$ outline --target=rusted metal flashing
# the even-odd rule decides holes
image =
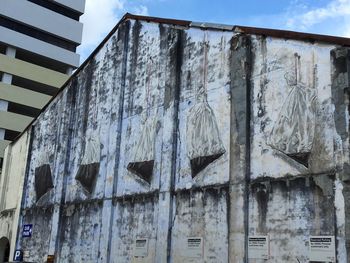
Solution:
[[[190,27],[190,26],[192,22],[191,21],[183,20],[171,19],[167,18],[163,18],[147,16],[135,15],[128,13],[126,13],[122,19],[121,20],[121,21],[131,19],[136,20],[140,20],[148,22],[159,23],[164,24],[168,24],[186,27]]]
[[[198,28],[206,30],[210,29],[215,30],[229,31],[233,31],[233,30],[235,26],[231,25],[221,24],[212,23],[200,22],[191,22],[190,25],[190,27],[194,28]]]
[[[271,37],[291,39],[304,41],[317,42],[322,42],[340,45],[343,46],[350,46],[350,38],[332,36],[328,35],[324,35],[307,33],[298,32],[285,30],[270,29],[264,28],[249,27],[236,25],[233,29],[234,32],[238,33],[269,36]]]

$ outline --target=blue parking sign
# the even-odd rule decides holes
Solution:
[[[16,262],[24,261],[23,260],[23,254],[22,250],[15,250],[14,255],[13,261],[14,260]]]
[[[32,235],[32,226],[34,225],[30,224],[24,224],[23,226],[22,237],[31,237]]]

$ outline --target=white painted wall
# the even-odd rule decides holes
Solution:
[[[1,195],[0,204],[1,214],[5,210],[9,211],[9,218],[4,217],[0,222],[1,225],[0,230],[0,235],[8,237],[10,241],[10,257],[12,257],[15,249],[16,243],[17,230],[20,212],[20,208],[22,199],[22,193],[28,152],[29,140],[29,130],[23,133],[20,139],[6,148],[2,174],[1,176],[0,183]]]

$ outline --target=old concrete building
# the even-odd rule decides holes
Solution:
[[[75,73],[66,86],[41,113],[24,136],[30,136],[16,249],[21,250],[26,261],[37,262],[105,262],[240,262],[348,262],[350,251],[349,173],[349,109],[350,39],[273,30],[211,24],[135,16],[127,14],[90,57]]]

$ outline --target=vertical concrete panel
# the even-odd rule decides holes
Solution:
[[[19,248],[23,250],[24,254],[24,260],[30,262],[45,262],[50,248],[50,242],[48,242],[51,237],[52,222],[53,210],[53,206],[45,209],[41,208],[33,209],[25,211],[22,211],[22,222],[26,224],[32,224],[32,237],[21,238],[21,242]],[[20,228],[19,234],[22,235],[22,226],[19,226]]]
[[[332,101],[334,105],[334,115],[336,132],[340,136],[342,143],[341,145],[336,145],[337,148],[342,147],[342,155],[337,157],[339,159],[337,163],[338,168],[339,180],[336,184],[336,196],[335,201],[337,225],[338,235],[337,234],[338,244],[338,261],[349,259],[350,257],[349,251],[350,247],[350,237],[349,202],[345,201],[349,199],[350,188],[349,179],[349,125],[349,98],[350,76],[350,52],[348,48],[340,47],[334,49],[331,51],[332,77]]]
[[[110,113],[110,122],[107,136],[109,140],[108,147],[108,161],[106,165],[106,172],[105,195],[106,198],[111,198],[117,190],[118,178],[117,170],[118,171],[120,155],[121,155],[120,148],[123,107],[123,105],[125,90],[126,68],[127,58],[127,53],[129,46],[130,23],[126,22],[118,30],[114,45],[115,47],[112,53],[112,62],[110,65],[111,69],[116,68],[111,79],[109,77],[109,85],[112,87],[110,95],[112,98]],[[111,249],[111,240],[113,233],[111,230],[112,223],[114,219],[114,209],[112,200],[105,200],[103,214],[109,215],[109,217],[103,217],[102,224],[99,262],[103,262],[110,261]]]
[[[344,146],[348,145],[347,140],[341,137],[346,133],[337,131],[337,123],[334,111],[334,103],[338,103],[331,80],[330,50],[335,47],[330,45],[289,40],[276,39],[268,37],[253,37],[253,50],[254,62],[252,76],[253,87],[252,91],[251,148],[251,192],[249,198],[249,235],[270,235],[271,255],[269,262],[294,261],[308,261],[309,249],[308,239],[310,235],[333,235],[337,237],[337,257],[340,262],[344,262],[343,214],[344,210],[338,172],[343,160]],[[289,123],[284,121],[288,117]]]
[[[314,44],[299,41],[257,37],[253,42],[253,52],[255,60],[252,77],[253,83],[253,97],[252,126],[253,130],[251,160],[252,178],[265,177],[281,177],[287,175],[296,175],[312,173],[329,172],[334,171],[336,151],[333,146],[340,141],[334,130],[333,108],[331,101],[330,57],[329,52],[334,47],[330,45]],[[305,91],[305,97],[301,101],[306,101],[305,108],[312,107],[312,121],[316,123],[312,131],[308,126],[310,133],[302,137],[295,145],[303,144],[303,140],[310,137],[312,148],[308,151],[307,166],[288,156],[288,152],[273,146],[272,135],[277,126],[285,104],[292,99],[293,86],[287,81],[288,75],[293,75],[296,70],[298,71],[298,81]],[[292,132],[289,138],[294,138],[296,132],[305,131],[299,126],[293,134],[292,128],[285,129],[285,133]],[[316,95],[312,101],[308,101],[311,93]],[[299,61],[296,66],[296,56],[300,57]],[[281,142],[284,142],[283,136],[288,136],[281,134]]]
[[[228,262],[228,240],[227,207],[227,201],[228,195],[225,189],[209,189],[204,192],[200,191],[188,192],[179,192],[176,196],[176,211],[174,211],[172,241],[172,247],[171,262]],[[203,243],[202,254],[200,257],[195,257],[188,251],[192,250],[188,247],[188,238],[197,238],[202,238]]]
[[[162,136],[163,122],[162,121],[163,110],[164,87],[159,86],[160,64],[162,63],[159,56],[159,30],[157,24],[149,24],[136,21],[131,25],[130,45],[128,59],[123,111],[121,142],[120,148],[123,153],[120,157],[120,164],[118,170],[118,177],[117,196],[129,194],[153,191],[159,188],[160,166],[160,156],[162,144],[161,140]],[[146,155],[150,153],[152,161],[152,171],[147,175],[148,179],[146,180],[139,174],[128,169],[128,166],[137,161],[147,161],[137,159],[142,158],[142,154]],[[149,138],[149,149],[143,148],[143,143],[147,142]],[[145,130],[147,125],[151,125],[148,132]]]
[[[60,224],[61,224],[60,241],[59,251],[57,261],[60,262],[81,262],[94,263],[99,257],[99,244],[101,236],[101,223],[103,216],[102,212],[103,210],[103,202],[98,202],[100,203],[74,204],[67,206],[63,209]]]
[[[250,129],[249,125],[250,111],[250,77],[252,64],[250,36],[233,36],[230,43],[231,52],[230,57],[231,114],[230,125],[230,195],[228,208],[229,220],[229,262],[244,262],[246,259],[246,252],[248,220],[249,215],[248,206],[248,184],[250,177]]]
[[[76,102],[71,105],[74,115],[72,115],[72,127],[69,127],[72,131],[71,139],[70,158],[67,169],[68,173],[66,180],[65,191],[65,202],[71,202],[74,200],[85,200],[90,198],[90,195],[86,191],[79,181],[75,179],[80,164],[84,154],[84,150],[86,143],[87,136],[91,135],[97,138],[99,137],[99,133],[93,127],[93,118],[98,111],[97,100],[97,91],[98,87],[97,82],[97,74],[96,67],[97,62],[93,59],[81,73],[71,88],[75,89]],[[101,187],[91,193],[92,197],[101,196],[103,193]],[[90,133],[86,135],[88,128]]]
[[[270,258],[267,262],[307,262],[309,255],[309,235],[336,235],[335,230],[335,224],[334,195],[329,196],[325,196],[321,189],[312,181],[307,182],[303,177],[292,181],[277,181],[269,183],[256,184],[252,186],[250,197],[250,205],[249,234],[253,236],[256,235],[267,235],[270,239]],[[251,259],[249,262],[266,262],[265,260],[260,261]]]
[[[186,37],[183,41],[184,49],[181,77],[181,88],[179,110],[179,128],[176,188],[191,188],[192,186],[202,186],[227,183],[229,179],[229,171],[230,127],[230,85],[230,72],[229,67],[230,45],[231,34],[223,32],[205,31],[195,29],[187,30]],[[190,112],[200,104],[202,97],[206,97],[206,106],[212,117],[210,120],[216,123],[218,131],[214,136],[216,141],[212,144],[217,147],[216,143],[221,140],[224,151],[223,155],[214,160],[201,171],[192,179],[191,167],[188,147],[193,142],[189,142],[189,135],[192,127],[188,127],[191,122],[195,121]],[[192,130],[200,133],[200,127]],[[203,123],[202,129],[208,128]],[[198,140],[203,139],[203,143],[207,138],[198,138]],[[207,135],[211,130],[206,130]],[[207,45],[206,52],[204,46]],[[204,60],[207,55],[207,61]]]
[[[180,87],[181,71],[183,56],[183,46],[184,32],[166,25],[159,25],[160,41],[160,57],[163,62],[160,66],[160,86],[164,88],[164,103],[163,124],[161,155],[159,195],[157,228],[156,255],[155,262],[167,262],[170,258],[171,235],[172,221],[171,221],[173,210],[173,193],[176,169],[175,158],[176,160],[177,140],[178,110]]]
[[[113,232],[111,247],[111,253],[110,262],[116,263],[141,262],[155,262],[156,249],[155,242],[156,244],[157,223],[158,199],[152,196],[139,199],[124,199],[119,200],[114,203],[115,215],[116,216],[112,226]],[[148,239],[148,245],[147,254],[143,257],[135,257],[135,243],[137,239]]]

